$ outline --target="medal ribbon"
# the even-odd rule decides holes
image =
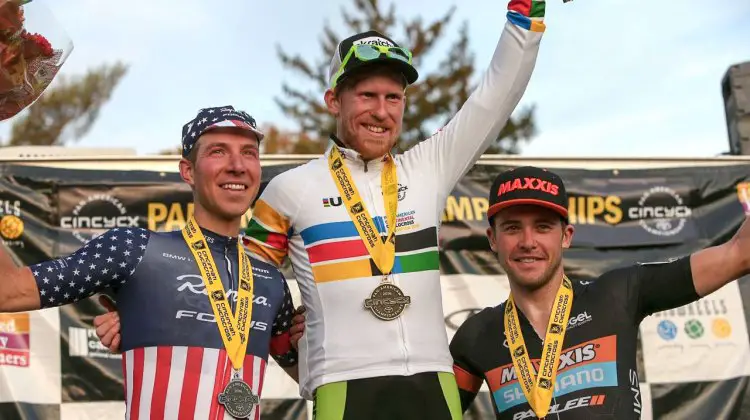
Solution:
[[[398,196],[398,192],[396,166],[392,156],[388,155],[385,165],[381,173],[381,186],[385,203],[387,227],[390,231],[385,241],[380,236],[374,222],[364,204],[338,147],[334,144],[328,159],[330,172],[351,218],[370,255],[378,268],[385,275],[391,273],[395,260],[395,232]]]
[[[233,367],[237,372],[242,368],[246,352],[252,310],[254,280],[251,271],[251,263],[240,244],[238,244],[238,268],[240,280],[238,290],[238,300],[235,314],[233,314],[222,284],[216,265],[204,236],[198,227],[192,215],[182,232],[184,238],[189,247],[200,270],[224,345]]]
[[[572,285],[569,279],[565,275],[556,296],[543,344],[543,350],[538,375],[534,376],[534,369],[529,357],[521,329],[515,304],[511,293],[508,299],[504,313],[505,334],[508,343],[517,377],[523,392],[537,417],[544,418],[548,413],[553,393],[555,380],[559,363],[559,359],[572,305],[573,296]]]

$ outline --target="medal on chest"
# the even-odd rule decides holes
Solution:
[[[239,373],[243,366],[247,348],[251,323],[254,288],[251,263],[240,244],[238,244],[238,263],[239,281],[236,310],[233,314],[216,265],[205,239],[192,215],[182,232],[184,238],[199,268],[222,340],[234,372],[231,380],[217,397],[219,404],[223,405],[229,414],[237,418],[247,418],[260,400],[249,385],[242,380]]]
[[[391,155],[387,157],[381,173],[381,185],[385,206],[387,227],[388,231],[385,240],[381,237],[374,222],[364,204],[338,147],[334,145],[329,155],[329,170],[340,194],[347,211],[372,259],[382,275],[381,282],[364,301],[364,308],[369,310],[378,319],[388,321],[398,319],[411,302],[411,297],[404,294],[403,290],[393,281],[392,270],[395,262],[396,226],[398,195],[398,187],[396,165]]]
[[[565,275],[556,295],[542,347],[542,352],[538,372],[535,373],[524,339],[515,302],[511,293],[505,306],[504,317],[505,334],[512,359],[518,382],[528,402],[537,417],[544,418],[549,411],[553,393],[555,380],[559,364],[560,355],[573,301],[573,294],[572,283]]]

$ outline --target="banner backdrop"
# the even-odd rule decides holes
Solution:
[[[732,165],[716,167],[661,168],[630,170],[554,169],[568,185],[570,218],[576,229],[573,245],[565,254],[565,270],[574,281],[588,281],[608,270],[630,264],[681,256],[728,240],[750,211],[750,165]],[[30,264],[69,254],[103,231],[115,227],[141,227],[159,231],[181,229],[193,209],[190,190],[175,173],[143,171],[105,171],[60,169],[6,165],[0,167],[0,239],[4,248],[20,264]],[[733,419],[750,417],[750,342],[748,338],[748,315],[750,311],[750,282],[746,277],[693,304],[655,314],[642,322],[637,366],[641,389],[634,389],[644,419]],[[105,312],[94,297],[70,306],[28,313],[0,314],[0,419],[120,419],[124,417],[122,359],[101,346],[92,327],[95,315]],[[476,165],[464,176],[446,201],[439,241],[446,334],[451,338],[463,321],[485,307],[499,305],[508,295],[507,277],[490,250],[485,236],[488,191],[496,174],[510,167],[495,165]],[[263,419],[301,420],[310,418],[310,405],[299,397],[296,385],[271,359],[268,365],[262,405]],[[485,386],[481,394],[464,419],[494,419]],[[271,178],[295,165],[264,166],[262,189]],[[297,305],[301,300],[288,262],[283,268]],[[174,278],[176,290],[198,287],[190,279]]]

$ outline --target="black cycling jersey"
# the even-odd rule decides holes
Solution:
[[[640,419],[641,400],[636,362],[636,350],[639,325],[645,317],[656,312],[682,306],[699,299],[693,283],[690,258],[686,257],[672,262],[641,264],[609,271],[593,281],[573,282],[574,297],[549,412],[545,419]],[[504,304],[486,309],[466,320],[457,331],[450,345],[463,408],[467,408],[484,382],[489,388],[497,419],[519,420],[537,418],[530,406],[518,382],[506,339],[503,318]],[[521,310],[517,308],[522,332],[530,358],[537,370],[544,337],[539,337]]]

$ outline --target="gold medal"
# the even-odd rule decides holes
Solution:
[[[398,286],[389,281],[388,276],[384,276],[381,284],[374,289],[369,298],[365,299],[364,303],[364,307],[370,310],[373,315],[382,320],[387,321],[393,320],[399,317],[411,302],[410,296],[406,296]]]

